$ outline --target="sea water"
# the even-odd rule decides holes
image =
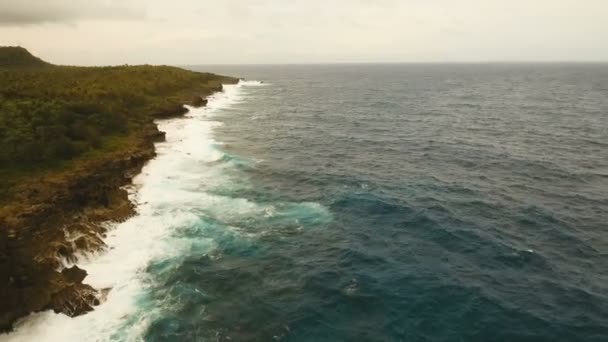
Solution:
[[[191,108],[185,117],[158,122],[168,139],[156,145],[158,156],[146,165],[129,190],[138,215],[110,228],[107,251],[78,263],[89,272],[86,282],[97,288],[111,288],[106,302],[87,315],[72,318],[47,312],[35,314],[19,322],[14,333],[0,336],[0,341],[604,341],[608,340],[608,65],[560,64],[222,66],[193,68],[263,81],[244,81],[213,96],[206,108]]]

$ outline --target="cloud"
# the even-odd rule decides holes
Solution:
[[[99,20],[138,20],[146,18],[146,14],[142,7],[126,6],[117,1],[91,1],[69,0],[0,0],[0,26],[25,26],[46,23],[72,23],[84,20],[96,19]]]
[[[54,64],[99,64],[150,63],[173,64],[236,63],[315,63],[340,62],[516,61],[608,61],[608,51],[608,1],[603,0],[370,0],[59,0],[0,0],[0,44],[21,44]]]

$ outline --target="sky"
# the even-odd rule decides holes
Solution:
[[[608,0],[283,0],[0,0],[0,45],[22,45],[39,57],[57,64],[88,65],[133,64],[233,64],[403,62],[582,61],[608,61]]]

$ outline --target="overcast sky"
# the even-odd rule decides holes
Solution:
[[[138,63],[171,64],[246,63],[408,62],[507,61],[608,61],[608,0],[214,0],[0,0],[0,45],[22,45],[37,55],[53,63],[82,65]]]

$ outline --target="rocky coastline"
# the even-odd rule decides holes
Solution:
[[[0,208],[0,275],[0,332],[10,331],[17,320],[34,312],[50,310],[73,317],[87,313],[102,302],[110,289],[95,289],[86,283],[87,272],[75,266],[79,255],[103,251],[107,247],[104,241],[108,221],[120,222],[135,214],[134,206],[129,200],[127,191],[123,187],[131,183],[132,178],[139,173],[146,162],[155,156],[154,143],[164,140],[164,134],[151,120],[133,135],[133,143],[127,148],[80,164],[74,168],[56,173],[52,173],[19,185],[15,199],[8,205]],[[154,114],[153,118],[161,119],[184,115],[188,110],[182,104],[174,104]],[[194,97],[188,104],[198,108],[207,104],[206,95]],[[221,84],[211,91],[222,91]],[[239,82],[236,78],[223,83]]]

